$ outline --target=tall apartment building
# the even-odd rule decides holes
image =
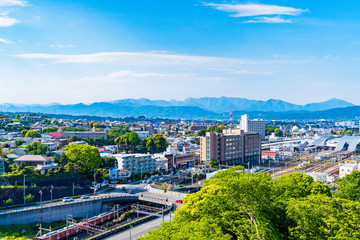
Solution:
[[[137,174],[150,173],[155,172],[157,168],[156,161],[154,158],[152,158],[151,154],[116,154],[118,155],[113,155],[117,160],[118,164],[118,168],[121,169],[130,170],[132,174]]]
[[[250,163],[255,165],[260,164],[261,158],[261,135],[257,133],[247,133],[242,130],[238,129],[227,129],[221,133],[207,132],[205,137],[200,137],[200,161],[204,163],[208,163],[212,160],[216,160],[220,162],[220,165],[234,165],[245,164]]]
[[[249,116],[246,114],[245,114],[241,116],[240,125],[240,129],[244,131],[245,132],[252,132],[257,133],[261,135],[261,139],[264,140],[265,138],[265,120],[261,119],[259,119],[249,120]]]

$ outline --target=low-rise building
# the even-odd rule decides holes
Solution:
[[[358,169],[358,164],[352,163],[347,163],[343,165],[340,168],[339,173],[339,177],[341,178],[345,177],[345,176],[350,174],[354,171],[357,171]]]
[[[119,169],[121,169],[130,170],[132,174],[136,174],[151,173],[156,171],[157,167],[155,159],[150,155],[152,154],[117,154],[112,156],[117,159]]]
[[[109,171],[109,179],[112,180],[118,180],[120,179],[125,180],[130,178],[131,176],[131,172],[130,170],[114,168],[110,168]]]
[[[22,162],[24,163],[28,166],[35,166],[36,168],[34,169],[39,170],[40,170],[41,174],[45,174],[51,169],[55,171],[59,168],[52,158],[41,156],[43,155],[24,155],[14,160],[14,164],[15,162],[18,167]]]
[[[146,137],[147,139],[150,135],[149,131],[133,131],[138,134],[138,135],[143,141]]]

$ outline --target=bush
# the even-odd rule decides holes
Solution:
[[[32,202],[34,200],[34,196],[35,195],[29,194],[25,196],[25,201],[28,202]]]
[[[4,200],[3,203],[7,205],[9,205],[14,204],[14,200],[10,198],[8,200]]]

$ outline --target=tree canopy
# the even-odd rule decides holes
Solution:
[[[79,173],[84,175],[92,173],[95,169],[99,168],[101,164],[101,159],[100,154],[97,148],[89,145],[78,145],[74,144],[72,145],[68,145],[65,149],[65,154],[68,160],[68,162],[65,167],[66,169],[70,171],[74,170]]]
[[[26,132],[25,137],[40,138],[41,136],[41,134],[33,130],[30,130]]]
[[[30,154],[35,155],[45,155],[47,151],[47,146],[42,144],[38,141],[35,141],[31,143],[25,147]]]
[[[360,201],[360,172],[358,171],[353,171],[351,174],[347,175],[342,179],[340,181],[338,185],[338,190],[337,188],[336,194],[338,197],[354,201]]]
[[[270,175],[263,173],[257,174],[243,173],[244,168],[238,166],[218,173],[205,183],[203,188],[198,192],[187,196],[183,201],[183,206],[179,207],[175,213],[174,221],[167,223],[143,237],[144,240],[161,239],[279,239],[327,239],[331,237],[341,237],[348,236],[357,238],[360,233],[357,223],[359,217],[358,213],[360,204],[342,199],[333,199],[327,186],[319,182],[314,182],[311,176],[300,173],[287,174],[276,180],[272,180]],[[346,224],[354,223],[350,230],[341,224],[341,217],[346,218]],[[332,221],[336,221],[336,229],[331,229]],[[352,234],[351,229],[358,232]],[[345,213],[350,215],[345,217]]]

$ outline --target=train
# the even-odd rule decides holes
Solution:
[[[114,211],[100,214],[80,223],[75,224],[71,225],[68,226],[55,231],[50,232],[41,236],[36,237],[36,240],[58,240],[67,239],[83,232],[89,227],[100,225],[115,218],[117,214],[121,214],[130,210],[131,210],[131,205],[126,205]]]

